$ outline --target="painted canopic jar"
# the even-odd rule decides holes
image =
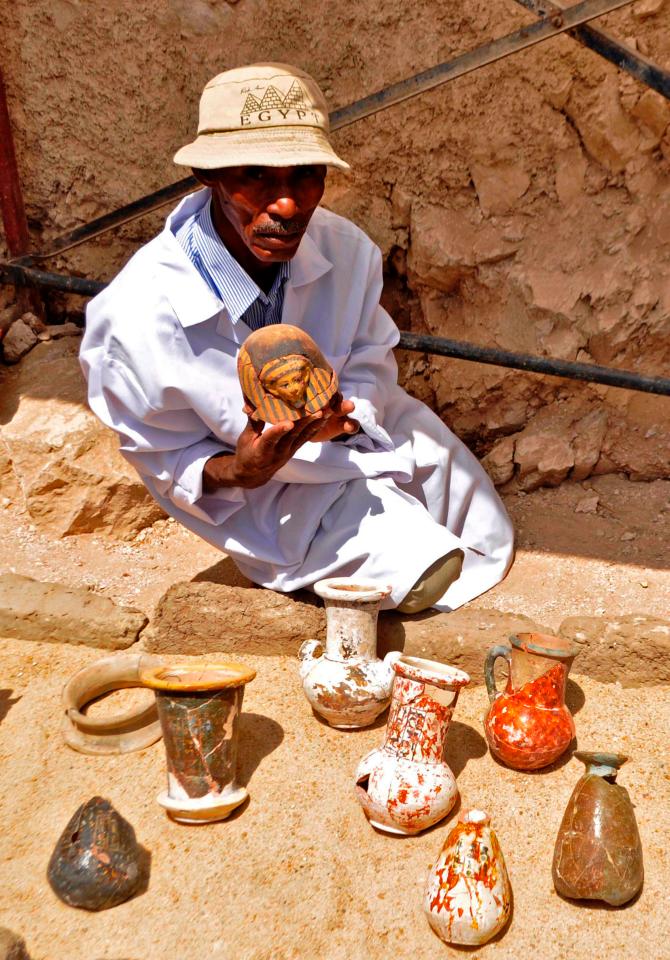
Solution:
[[[338,378],[313,339],[304,331],[292,325],[281,323],[262,328],[249,335],[240,349],[237,366],[239,380],[251,419],[273,424],[284,421],[296,421],[329,407],[339,395]]]

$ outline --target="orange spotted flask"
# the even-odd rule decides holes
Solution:
[[[445,942],[470,946],[483,944],[502,930],[509,918],[511,910],[511,888],[502,851],[495,833],[490,827],[488,814],[481,810],[472,809],[461,815],[457,824],[449,833],[437,859],[429,873],[424,900],[424,910],[431,927]]]
[[[509,638],[512,646],[496,645],[489,650],[485,666],[485,678],[491,706],[485,720],[485,732],[492,754],[505,765],[520,770],[534,770],[550,764],[561,756],[570,745],[575,735],[574,721],[565,703],[565,688],[570,666],[579,649],[574,644],[562,638],[536,633],[523,633]],[[504,658],[510,666],[505,692],[497,691],[493,667],[498,658]]]
[[[444,756],[448,728],[461,689],[471,681],[468,674],[446,664],[401,654],[392,664],[395,675],[384,744],[368,753],[361,760],[356,771],[355,793],[372,827],[394,834],[412,835],[421,832],[446,817],[459,797],[456,779]]]

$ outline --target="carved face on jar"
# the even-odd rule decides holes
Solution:
[[[312,365],[307,357],[300,355],[291,355],[268,362],[261,371],[259,379],[265,391],[281,400],[293,408],[303,408],[307,399],[306,393],[312,371]]]

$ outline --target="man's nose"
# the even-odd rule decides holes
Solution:
[[[291,219],[295,217],[298,211],[298,207],[294,198],[288,195],[278,197],[267,206],[267,212],[283,219]]]

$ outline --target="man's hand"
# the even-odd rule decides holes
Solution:
[[[325,415],[324,421],[314,435],[309,438],[313,442],[325,442],[342,435],[352,435],[358,432],[360,426],[356,421],[349,418],[348,414],[352,413],[355,405],[349,400],[343,400],[339,392],[333,399],[329,408],[323,411]]]
[[[269,481],[303,443],[316,438],[318,432],[322,427],[323,413],[319,412],[295,422],[286,421],[264,428],[263,422],[249,419],[246,427],[239,436],[234,454],[224,454],[209,458],[203,470],[203,491],[209,494],[219,488],[237,486],[247,489],[259,487]]]

